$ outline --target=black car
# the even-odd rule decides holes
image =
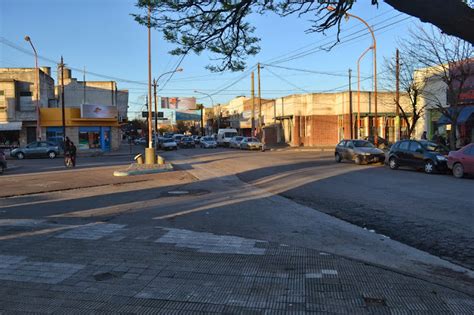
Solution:
[[[183,137],[179,143],[179,146],[183,148],[193,148],[195,147],[195,143],[193,138],[189,137]]]
[[[356,164],[365,164],[370,163],[385,162],[385,156],[384,151],[373,146],[373,144],[365,140],[343,140],[339,143],[338,143],[335,149],[335,161],[339,163],[343,160],[348,160],[355,161]]]
[[[389,166],[392,170],[396,170],[401,166],[406,166],[418,169],[422,169],[427,173],[432,173],[436,171],[441,172],[445,172],[447,169],[447,157],[442,153],[445,153],[442,147],[440,147],[436,144],[425,140],[403,140],[395,143],[391,148],[389,155]]]

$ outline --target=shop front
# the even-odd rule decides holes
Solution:
[[[75,143],[79,151],[109,151],[118,149],[121,139],[119,127],[117,119],[111,118],[82,118],[80,115],[80,110],[75,108],[70,108],[65,110],[65,122],[66,136]],[[41,126],[45,128],[46,138],[50,141],[58,143],[62,141],[64,135],[62,126],[61,110],[56,108],[51,108],[47,109],[41,109]]]

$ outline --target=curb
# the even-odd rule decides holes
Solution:
[[[150,174],[161,173],[171,171],[175,170],[174,169],[173,165],[171,163],[167,163],[163,166],[158,168],[147,168],[139,169],[141,168],[136,165],[138,164],[131,164],[131,165],[128,170],[126,170],[114,171],[113,175],[116,176],[121,177],[126,176],[145,175]],[[130,169],[133,167],[139,167],[135,169]]]

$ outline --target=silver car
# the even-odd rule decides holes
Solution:
[[[241,141],[245,138],[242,136],[236,136],[232,138],[231,138],[229,142],[229,147],[232,148],[240,148],[240,145]]]
[[[261,150],[263,145],[257,138],[251,137],[244,137],[240,143],[240,149],[249,149],[247,150],[257,149]]]
[[[214,138],[210,136],[205,136],[207,137],[202,137],[200,140],[200,147],[203,148],[217,148],[217,143]]]
[[[29,144],[24,147],[16,148],[11,151],[10,156],[15,157],[20,160],[25,158],[38,157],[47,157],[53,160],[60,152],[59,146],[51,142],[43,141],[36,141],[38,142],[33,142]]]
[[[383,150],[376,148],[373,144],[368,141],[364,140],[343,140],[335,147],[335,161],[340,163],[343,159],[353,161],[357,164],[364,164],[381,162],[385,162],[385,154]]]

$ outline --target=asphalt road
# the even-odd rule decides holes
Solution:
[[[216,151],[194,150],[180,150],[180,154],[198,158],[205,158],[207,167],[216,169],[225,168],[238,176],[241,180],[277,193],[296,202],[381,234],[470,269],[474,269],[474,216],[474,179],[457,179],[448,175],[430,175],[407,169],[393,171],[384,165],[359,166],[349,162],[338,164],[330,157],[321,157],[321,153],[313,152],[244,152],[220,149]]]

